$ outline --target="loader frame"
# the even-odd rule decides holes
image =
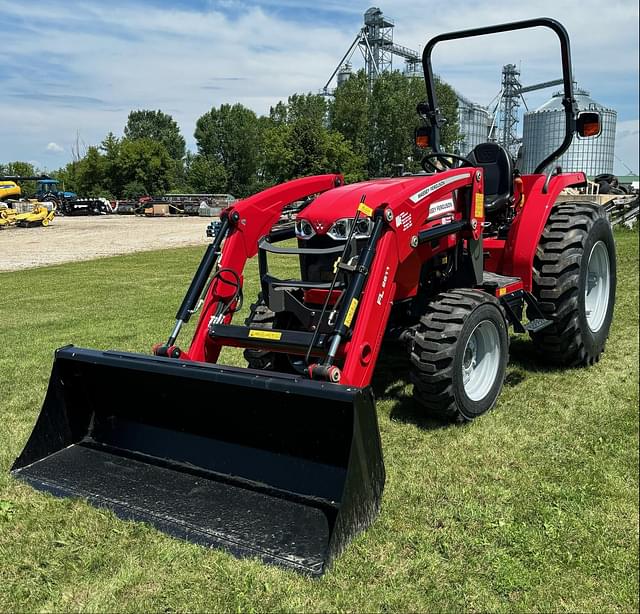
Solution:
[[[334,356],[344,362],[338,381],[345,385],[361,387],[370,384],[394,300],[412,298],[419,292],[415,263],[430,259],[464,241],[469,253],[481,254],[480,272],[473,266],[472,286],[483,287],[482,270],[510,278],[519,278],[520,282],[506,286],[509,296],[515,292],[531,293],[533,259],[540,236],[556,198],[565,187],[582,185],[586,180],[584,173],[557,174],[549,178],[542,174],[523,177],[523,193],[527,204],[516,217],[506,239],[482,237],[483,209],[474,205],[483,199],[482,169],[462,167],[434,175],[411,179],[415,195],[425,191],[428,195],[415,203],[394,185],[380,203],[370,203],[375,226],[367,248],[376,258],[370,262],[360,262],[360,271],[353,271],[351,283],[344,291],[343,307],[330,329],[316,335],[310,332],[275,330],[270,333],[232,324],[243,282],[243,271],[248,259],[258,255],[264,272],[268,252],[300,255],[306,251],[302,248],[279,248],[276,243],[293,237],[293,232],[271,231],[284,207],[293,201],[338,187],[344,183],[340,175],[308,177],[277,186],[235,204],[223,213],[221,227],[206,253],[176,317],[176,325],[167,343],[156,347],[156,354],[187,360],[216,363],[223,346],[266,349],[300,355],[323,356],[328,352],[332,339],[339,339]],[[396,219],[426,220],[430,204],[454,192],[462,193],[467,202],[446,225],[440,222],[417,226],[396,225]],[[175,346],[177,332],[195,311],[200,302],[202,309],[191,344],[185,352]],[[202,297],[214,266],[224,274],[213,277]],[[513,317],[510,322],[519,330],[519,324]],[[499,297],[506,303],[510,297],[503,294]],[[264,292],[266,281],[263,273],[262,282]],[[295,285],[288,280],[283,285]]]
[[[330,331],[321,336],[308,332],[274,331],[269,337],[248,327],[230,326],[238,299],[238,289],[247,260],[261,252],[263,258],[276,241],[289,236],[272,237],[270,233],[284,206],[294,200],[343,185],[341,175],[327,175],[291,181],[234,204],[223,215],[221,228],[205,256],[176,318],[178,330],[194,311],[213,264],[219,256],[218,271],[231,272],[229,277],[218,276],[209,285],[202,302],[202,310],[189,350],[175,350],[175,328],[167,343],[156,348],[156,354],[197,361],[216,362],[222,346],[263,347],[305,355],[310,346],[312,355],[326,354],[335,345],[333,356],[345,361],[338,381],[345,385],[364,387],[370,383],[391,309],[404,275],[404,298],[415,296],[418,291],[418,277],[405,274],[402,269],[415,269],[415,264],[453,247],[463,237],[470,242],[480,242],[483,217],[482,207],[467,206],[466,214],[458,214],[448,223],[422,225],[421,221],[428,217],[429,205],[435,200],[456,191],[464,192],[467,203],[482,201],[483,173],[477,169],[465,168],[411,180],[412,197],[398,192],[396,185],[390,185],[387,194],[380,196],[381,202],[369,203],[374,229],[346,288],[340,310]],[[304,248],[288,248],[287,253],[300,255]],[[417,220],[409,224],[396,223],[396,220]],[[219,248],[225,238],[224,249]]]

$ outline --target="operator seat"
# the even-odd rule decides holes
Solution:
[[[502,210],[512,202],[513,196],[513,161],[508,151],[498,143],[487,142],[477,145],[467,157],[473,163],[477,166],[483,168],[484,174],[485,209],[486,213],[494,213]]]

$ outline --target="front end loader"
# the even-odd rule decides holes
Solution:
[[[428,43],[423,56],[428,101],[418,107],[425,124],[416,136],[432,150],[423,158],[424,173],[345,185],[341,175],[331,174],[293,180],[232,204],[223,213],[178,312],[170,335],[150,356],[67,346],[57,350],[44,404],[32,435],[11,471],[17,478],[55,495],[81,497],[125,517],[149,522],[167,533],[243,556],[252,556],[311,575],[320,575],[354,535],[371,524],[379,510],[385,477],[372,385],[380,352],[392,341],[404,345],[418,413],[464,423],[494,407],[502,387],[508,360],[509,330],[531,335],[532,343],[548,360],[565,365],[589,365],[600,359],[608,335],[615,295],[615,250],[607,217],[596,204],[555,202],[563,188],[585,184],[585,174],[546,169],[569,145],[574,134],[596,134],[599,120],[596,113],[579,113],[574,101],[568,36],[561,24],[546,18],[441,35]],[[567,134],[563,143],[530,175],[519,175],[508,153],[496,143],[481,144],[465,157],[442,152],[439,145],[440,120],[431,67],[431,52],[436,42],[531,27],[551,27],[561,44]],[[254,256],[258,262],[260,290],[244,323],[233,320],[245,299],[245,264]],[[247,368],[218,365],[223,347],[243,348]],[[300,273],[295,277],[278,277],[273,258],[291,258]],[[197,313],[199,317],[189,346],[178,345],[181,328]],[[283,209],[299,202],[294,224],[279,224]]]

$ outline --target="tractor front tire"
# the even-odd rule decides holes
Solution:
[[[506,321],[498,299],[482,291],[467,289],[457,289],[438,294],[428,306],[412,339],[410,357],[414,399],[432,417],[443,420],[460,422],[472,420],[493,407],[502,389],[508,360],[508,333]]]
[[[534,259],[533,278],[533,292],[544,315],[555,323],[542,331],[531,335],[533,342],[545,360],[560,366],[587,366],[599,361],[609,334],[615,300],[616,284],[616,256],[612,229],[604,209],[595,203],[581,202],[562,202],[554,206],[541,236]]]

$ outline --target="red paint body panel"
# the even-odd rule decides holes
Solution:
[[[533,261],[539,240],[554,203],[562,190],[567,187],[584,183],[586,179],[584,173],[566,173],[555,176],[550,180],[547,193],[543,194],[543,189],[546,179],[546,175],[529,175],[523,176],[523,188],[525,196],[525,201],[523,207],[517,214],[511,226],[505,245],[502,270],[496,271],[505,275],[521,277],[525,290],[532,291],[532,275]]]
[[[247,259],[257,254],[259,240],[268,233],[279,218],[283,208],[292,202],[314,194],[320,194],[298,217],[311,221],[318,234],[326,233],[334,221],[343,217],[353,217],[364,193],[368,207],[390,209],[394,220],[387,225],[378,245],[375,259],[359,302],[350,341],[343,344],[338,355],[344,358],[342,384],[364,386],[370,382],[388,319],[394,300],[416,295],[422,263],[435,254],[454,246],[461,238],[454,236],[443,238],[436,248],[426,244],[418,249],[411,248],[411,238],[421,230],[461,217],[457,193],[460,188],[470,187],[474,198],[482,189],[482,175],[475,179],[476,169],[464,168],[426,176],[375,180],[342,187],[342,178],[337,175],[327,175],[296,180],[269,189],[236,203],[227,210],[231,220],[236,213],[238,220],[223,245],[219,269],[230,268],[241,277]],[[224,340],[212,340],[208,333],[208,325],[220,301],[228,301],[235,289],[233,284],[218,280],[207,290],[202,310],[190,348],[182,358],[211,362],[217,361]],[[429,218],[429,205],[449,198],[454,200],[453,211],[447,203]],[[226,325],[232,321],[232,313],[223,318]]]
[[[481,236],[484,217],[482,168],[459,168],[432,175],[376,180],[345,186],[340,175],[326,175],[295,180],[269,189],[236,203],[228,209],[229,220],[236,220],[223,245],[219,268],[231,268],[241,279],[246,261],[257,254],[259,240],[270,232],[286,205],[312,195],[318,195],[297,217],[310,221],[317,234],[325,234],[337,219],[354,217],[364,194],[367,207],[384,210],[391,216],[377,245],[376,254],[363,291],[359,299],[350,339],[341,345],[336,358],[341,362],[342,384],[361,387],[370,384],[393,303],[415,296],[419,288],[420,274],[423,264],[437,255],[455,247],[460,241]],[[539,239],[554,202],[563,188],[585,182],[583,173],[560,174],[550,180],[547,194],[543,194],[545,175],[525,175],[519,188],[524,196],[524,206],[518,210],[506,240],[491,238],[484,240],[485,269],[500,274],[520,277],[522,281],[510,284],[502,291],[531,290],[533,258]],[[212,362],[217,361],[222,345],[234,343],[223,339],[211,340],[208,331],[209,323],[220,301],[228,302],[235,290],[235,285],[224,280],[215,281],[207,290],[202,310],[190,348],[183,358]],[[472,228],[414,248],[411,243],[420,232],[464,217],[468,205]],[[324,290],[306,291],[307,299],[319,304],[327,297]],[[233,314],[226,314],[223,323],[230,324]]]
[[[490,238],[483,241],[483,249],[485,254],[484,265],[484,270],[500,274],[504,268],[503,264],[505,247],[505,240]]]

